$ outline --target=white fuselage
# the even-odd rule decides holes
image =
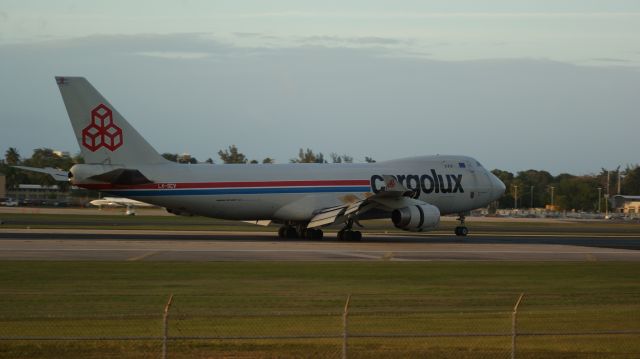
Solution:
[[[413,197],[436,206],[442,214],[459,213],[486,206],[504,193],[504,185],[474,159],[464,156],[425,156],[376,163],[356,164],[273,164],[187,165],[171,163],[152,165],[126,166],[138,170],[153,183],[141,185],[118,186],[101,184],[87,178],[125,166],[106,165],[77,165],[71,170],[74,184],[81,187],[98,189],[109,194],[138,200],[181,212],[218,218],[244,220],[309,221],[319,209],[342,205],[365,198],[379,191],[384,184],[383,175],[394,175],[402,185],[414,191]]]

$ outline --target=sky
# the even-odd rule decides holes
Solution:
[[[297,156],[298,148],[310,148],[316,152],[347,154],[362,162],[367,155],[379,161],[426,154],[463,154],[475,157],[487,167],[514,171],[544,169],[554,173],[587,174],[640,162],[637,148],[640,125],[640,1],[539,0],[367,1],[24,1],[4,0],[0,5],[0,151],[14,146],[27,158],[34,148],[47,147],[75,153],[79,151],[53,76],[85,76],[160,152],[189,153],[203,161],[211,156],[218,163],[217,151],[234,144],[251,159],[275,158],[279,164]]]

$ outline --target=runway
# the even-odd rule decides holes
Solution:
[[[149,261],[383,261],[436,261],[440,260],[481,261],[640,261],[640,235],[548,235],[486,234],[471,236],[461,239],[451,235],[431,235],[407,236],[392,234],[367,234],[366,240],[359,242],[339,242],[330,234],[323,241],[293,240],[279,240],[274,233],[254,232],[156,231],[106,230],[34,230],[8,229],[0,231],[0,260],[78,260]]]

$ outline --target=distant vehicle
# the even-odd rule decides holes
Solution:
[[[604,218],[608,220],[620,220],[625,218],[625,215],[620,213],[610,213],[610,214],[605,216]]]
[[[10,199],[7,199],[1,203],[0,204],[0,205],[10,207],[15,207],[19,205],[18,201],[17,201],[13,199],[9,198]]]
[[[0,203],[1,206],[12,207],[16,207],[19,205],[18,201],[17,201],[13,199],[9,198]]]
[[[121,197],[105,197],[103,198],[94,200],[89,202],[92,206],[102,207],[104,206],[109,207],[127,207],[126,214],[129,215],[136,215],[135,208],[138,207],[154,207],[154,205],[139,201]]]
[[[363,219],[390,219],[397,228],[409,231],[425,231],[434,229],[439,225],[441,215],[458,214],[460,223],[453,232],[459,236],[466,236],[465,216],[469,211],[486,206],[503,195],[506,185],[472,157],[449,155],[421,156],[374,163],[348,164],[183,165],[165,160],[134,128],[84,77],[55,77],[85,162],[74,165],[68,173],[51,169],[45,170],[54,177],[67,178],[76,186],[154,204],[177,214],[192,214],[224,219],[249,221],[260,225],[280,224],[279,237],[317,239],[324,237],[321,227],[334,224],[342,226],[337,238],[343,240],[361,240],[361,232],[352,229]],[[416,130],[399,127],[394,119],[389,119],[388,130],[398,132]],[[353,141],[366,142],[366,132],[353,133]],[[370,145],[384,148],[395,146],[389,141]],[[432,132],[429,136],[449,136],[455,142],[455,135]],[[418,148],[430,145],[426,136],[424,142],[415,144]],[[282,140],[289,140],[285,128]],[[308,136],[315,136],[312,129]]]

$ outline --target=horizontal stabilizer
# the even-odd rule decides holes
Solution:
[[[50,175],[54,180],[61,182],[69,182],[69,172],[65,171],[51,167],[41,168],[22,166],[12,166],[12,167],[28,171],[42,173]]]
[[[137,185],[153,183],[139,171],[134,169],[117,169],[101,174],[95,175],[88,178],[93,180],[112,184],[117,185]]]

